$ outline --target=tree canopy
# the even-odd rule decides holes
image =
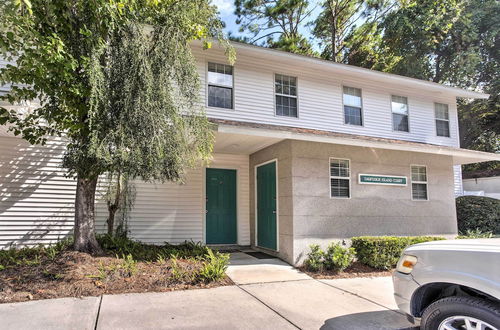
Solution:
[[[186,169],[209,157],[213,139],[209,125],[198,99],[200,84],[189,43],[197,39],[203,40],[206,47],[214,36],[223,42],[222,23],[218,18],[216,8],[206,0],[12,0],[1,3],[0,22],[0,43],[1,55],[14,63],[0,70],[1,81],[12,85],[11,91],[2,98],[12,103],[38,100],[41,106],[28,113],[11,111],[5,108],[0,109],[0,124],[9,124],[12,131],[33,143],[43,143],[49,135],[63,135],[69,142],[63,165],[77,178],[75,246],[79,250],[90,251],[98,249],[93,230],[95,188],[98,175],[119,170],[129,178],[140,177],[146,180],[181,180]]]
[[[245,39],[252,43],[259,43],[272,48],[276,48],[295,53],[310,55],[314,53],[310,42],[303,35],[299,30],[300,27],[306,24],[312,10],[308,0],[235,0],[235,13],[238,17],[237,22],[240,26],[240,32],[246,31],[250,32],[253,36],[250,40]]]

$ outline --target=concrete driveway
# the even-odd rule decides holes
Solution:
[[[270,329],[402,329],[411,327],[404,316],[397,312],[392,297],[392,283],[390,277],[328,280],[315,280],[276,259],[254,261],[254,268],[250,267],[236,257],[232,258],[232,265],[227,271],[238,285],[215,288],[161,293],[151,293],[111,295],[81,299],[60,299],[0,305],[0,322],[2,329]],[[266,277],[256,270],[271,270]],[[249,274],[257,274],[254,281],[250,280]]]

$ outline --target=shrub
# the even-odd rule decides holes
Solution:
[[[321,249],[319,245],[315,244],[311,244],[310,247],[311,251],[309,252],[305,261],[304,262],[305,266],[308,270],[316,272],[321,271],[322,271],[324,266],[323,261],[324,253]]]
[[[445,238],[439,237],[422,236],[408,237],[374,236],[366,236],[364,237],[356,237],[352,238],[352,247],[355,249],[358,260],[362,263],[377,269],[391,269],[395,267],[403,251],[407,246],[428,241],[441,240]]]
[[[462,235],[457,236],[457,239],[468,239],[487,238],[492,238],[493,236],[492,232],[482,232],[479,230],[467,230],[466,232],[461,234]]]
[[[348,267],[353,263],[355,256],[355,250],[352,248],[346,248],[341,246],[340,243],[331,243],[328,247],[326,253],[324,253],[324,265],[327,270],[342,271]]]
[[[461,196],[456,199],[457,218],[459,233],[464,234],[469,230],[484,232],[491,232],[495,235],[500,235],[500,200],[486,197],[474,196]]]
[[[211,249],[208,249],[208,252],[203,263],[203,265],[199,272],[200,279],[205,282],[217,281],[223,279],[225,276],[225,272],[228,266],[229,262],[229,254],[225,254],[217,252],[214,253]]]
[[[0,264],[4,268],[9,266],[22,265],[35,265],[40,264],[43,260],[47,259],[51,261],[55,259],[60,253],[68,248],[72,243],[72,239],[64,239],[54,244],[52,244],[47,246],[39,245],[32,247],[25,247],[21,248],[11,247],[10,249],[0,250]]]
[[[206,256],[208,252],[208,248],[200,243],[196,243],[188,241],[178,245],[173,245],[166,243],[163,245],[158,245],[146,244],[121,236],[113,236],[106,234],[97,236],[99,243],[103,249],[116,255],[132,255],[134,260],[156,262],[160,256],[165,259],[169,258],[174,255],[179,258],[202,257]]]

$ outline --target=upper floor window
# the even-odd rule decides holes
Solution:
[[[408,106],[408,102],[407,97],[399,96],[394,96],[393,94],[391,102],[392,113],[393,129],[396,131],[400,131],[409,132],[409,125]]]
[[[331,197],[340,198],[350,198],[350,161],[346,159],[333,159],[333,157],[330,161],[330,179]]]
[[[411,166],[411,171],[412,193],[412,200],[428,200],[427,185],[427,177],[426,166]]]
[[[449,116],[448,104],[435,103],[435,112],[436,132],[437,136],[448,137],[450,137]]]
[[[361,89],[350,87],[343,86],[343,96],[344,112],[345,124],[358,125],[360,126],[363,125],[362,112],[362,106]]]
[[[208,107],[214,107],[232,109],[233,107],[233,67],[229,65],[208,62],[208,74],[207,78],[208,82]]]
[[[298,78],[279,74],[275,74],[275,93],[276,115],[292,117],[297,117],[297,79]]]

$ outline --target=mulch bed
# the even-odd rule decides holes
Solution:
[[[10,266],[0,271],[0,303],[18,302],[32,300],[68,297],[97,296],[103,294],[159,292],[197,288],[208,288],[234,284],[227,277],[220,281],[208,283],[201,282],[193,275],[201,266],[201,262],[193,259],[179,259],[174,271],[170,259],[163,262],[137,262],[136,271],[132,273],[123,266],[123,259],[118,259],[113,256],[92,256],[88,254],[72,251],[63,251],[52,260],[42,260],[37,264]]]
[[[312,272],[303,267],[299,269],[304,272],[310,276],[316,279],[344,279],[348,278],[369,277],[377,277],[390,276],[392,275],[392,271],[376,269],[358,262],[356,262],[342,272],[328,271],[327,270],[320,272]]]

